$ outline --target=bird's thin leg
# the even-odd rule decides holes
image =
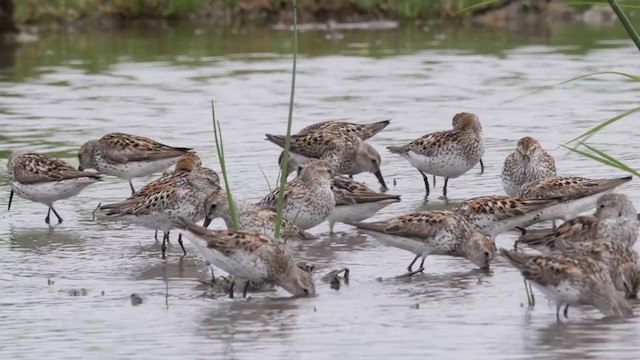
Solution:
[[[45,222],[46,224],[50,224],[50,215],[51,209],[49,206],[48,210],[47,215],[45,218]]]
[[[447,177],[445,177],[445,181],[443,189],[443,197],[446,198],[447,198],[447,187],[449,178]]]
[[[564,309],[563,314],[566,319],[568,319],[568,314],[569,304],[566,304]]]
[[[528,282],[528,290],[530,294],[531,300],[531,307],[534,307],[535,305],[535,297],[532,289],[531,282]]]
[[[482,175],[484,172],[484,165],[482,159],[479,160],[479,161],[481,169],[480,175]]]
[[[435,189],[436,185],[436,176],[434,175],[432,176],[433,180],[433,186]]]
[[[419,170],[423,178],[425,186],[426,192],[426,197],[428,197],[430,193],[429,180],[426,174]]]
[[[421,263],[420,264],[419,269],[422,269],[423,271],[424,267],[424,263],[426,259],[426,257],[425,255],[422,259]]]
[[[165,256],[167,247],[166,243],[168,238],[169,233],[168,232],[164,232],[163,237],[163,241],[161,247],[162,255],[162,259],[165,259]]]
[[[182,249],[185,256],[186,256],[187,253],[185,248],[183,244],[182,238],[182,234],[180,233],[178,238],[178,242],[180,245]]]
[[[12,200],[14,195],[14,191],[12,190],[11,189],[10,194],[8,206],[8,211],[10,211]]]
[[[158,231],[156,229],[154,236],[154,238],[157,244],[158,241]]]
[[[230,286],[229,293],[229,298],[233,299],[234,297],[234,292],[235,280],[233,280]]]
[[[50,210],[53,211],[54,215],[57,217],[58,223],[59,224],[63,222],[63,219],[61,217],[57,212],[53,206],[52,207],[51,205]]]
[[[562,305],[561,304],[557,304],[556,307],[556,318],[558,322],[561,322],[560,317],[560,310]]]
[[[129,180],[129,183],[132,195],[134,192],[135,194],[135,190],[131,180]]]
[[[243,298],[246,298],[247,291],[249,284],[249,280],[244,280],[246,281],[245,284],[243,291]]]
[[[420,258],[420,255],[416,255],[412,262],[411,262],[407,268],[408,272],[412,272],[412,267],[416,261]]]

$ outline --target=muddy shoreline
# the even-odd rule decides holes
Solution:
[[[459,3],[460,8],[447,5],[439,8],[406,10],[402,12],[398,9],[376,5],[365,7],[355,5],[349,2],[335,4],[312,1],[303,3],[298,6],[298,23],[303,24],[318,24],[328,29],[335,24],[364,23],[422,23],[461,22],[492,27],[509,29],[580,20],[593,20],[597,22],[606,22],[614,18],[613,14],[607,6],[593,6],[589,8],[575,8],[558,1],[522,0],[503,0],[492,4],[466,9]],[[237,27],[251,26],[284,27],[292,23],[291,7],[283,2],[278,7],[267,1],[251,1],[239,2],[229,6],[220,1],[212,1],[190,11],[185,10],[168,13],[156,8],[133,10],[106,3],[91,10],[83,9],[69,9],[59,10],[26,8],[17,0],[14,19],[17,26],[21,31],[35,32],[43,30],[68,30],[96,28],[103,30],[114,30],[130,27],[168,27],[174,24],[186,21],[204,26]]]

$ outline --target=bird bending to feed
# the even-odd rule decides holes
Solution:
[[[405,145],[387,147],[391,153],[397,154],[403,157],[420,172],[423,177],[427,197],[430,192],[428,174],[445,177],[445,181],[443,189],[443,196],[447,198],[447,187],[449,178],[456,178],[464,174],[472,168],[479,162],[485,151],[482,129],[479,119],[474,113],[459,113],[454,116],[452,123],[454,129],[427,134]]]
[[[523,137],[517,143],[516,150],[507,156],[504,162],[501,178],[503,188],[506,194],[510,196],[517,196],[522,186],[527,183],[546,178],[556,177],[555,159],[545,151],[537,140],[531,137]]]
[[[146,176],[163,171],[177,162],[181,156],[191,150],[190,148],[174,147],[165,145],[148,138],[121,133],[110,133],[99,139],[86,142],[81,148],[78,154],[79,164],[78,170],[89,169],[94,169],[100,173],[118,177],[129,181],[132,193],[135,192],[131,179]]]
[[[389,205],[400,201],[400,195],[395,195],[377,192],[367,187],[365,184],[355,181],[343,176],[335,176],[332,188],[336,201],[336,205],[328,218],[330,226],[330,232],[333,233],[334,226],[336,222],[351,224],[365,220],[373,216],[381,209]]]
[[[244,231],[224,230],[209,230],[181,217],[178,221],[174,221],[175,226],[181,230],[189,240],[197,246],[204,258],[216,266],[233,276],[256,282],[264,282],[273,284],[281,287],[290,293],[297,296],[311,296],[315,294],[315,284],[310,273],[298,266],[290,251],[283,242],[275,241],[269,237],[256,233]],[[246,285],[243,293],[246,298]],[[230,291],[232,297],[233,291],[233,285]]]
[[[571,242],[564,240],[558,242],[557,247],[564,256],[575,257],[583,256],[588,257],[606,266],[609,270],[610,276],[614,283],[615,287],[618,291],[624,292],[626,298],[636,298],[637,294],[640,289],[640,266],[638,253],[634,250],[619,242],[608,241]]]
[[[372,137],[384,129],[391,121],[387,120],[371,123],[362,124],[332,120],[316,123],[308,126],[299,131],[296,135],[300,135],[319,130],[323,130],[336,131],[344,133],[352,133],[364,141]],[[287,176],[296,170],[300,166],[305,164],[299,163],[292,157],[290,157],[287,168]],[[281,166],[284,152],[281,152],[278,159],[278,164]]]
[[[501,254],[516,268],[520,271],[525,279],[529,281],[547,297],[556,304],[556,319],[560,320],[560,308],[565,304],[564,316],[568,318],[568,307],[579,305],[592,305],[606,316],[620,317],[631,316],[634,312],[622,295],[615,288],[606,268],[588,257],[568,257],[561,255],[529,255],[504,249],[500,249]]]
[[[320,129],[303,134],[291,136],[290,149],[290,154],[297,164],[303,164],[313,159],[325,160],[329,163],[335,174],[354,175],[364,172],[369,172],[375,175],[384,190],[388,189],[381,172],[381,157],[374,147],[350,132],[342,132],[335,129]],[[267,139],[281,147],[285,146],[285,136],[266,134]]]
[[[218,175],[211,169],[196,166],[200,161],[194,153],[178,163],[175,171],[159,179],[148,184],[125,200],[117,203],[99,206],[95,213],[98,218],[136,224],[148,228],[164,232],[162,247],[162,258],[165,259],[166,244],[172,225],[171,221],[181,217],[187,218],[193,221],[199,221],[205,218],[208,207],[207,201],[212,193],[220,188]],[[185,255],[186,253],[180,236],[179,242]]]
[[[528,245],[542,251],[546,251],[556,249],[558,241],[585,242],[596,240],[609,241],[616,241],[630,247],[634,245],[638,237],[640,224],[637,212],[630,200],[623,194],[612,193],[603,195],[597,200],[596,212],[592,215],[581,216],[571,219],[552,231],[541,235],[525,234],[519,239],[519,243]]]
[[[521,198],[526,200],[535,199],[545,199],[554,198],[559,199],[558,203],[545,209],[540,216],[540,221],[560,219],[567,221],[577,216],[581,213],[594,208],[599,197],[604,194],[612,191],[617,187],[631,180],[631,176],[611,179],[591,179],[580,177],[556,177],[537,180],[523,185],[518,195]]]
[[[327,162],[320,160],[314,160],[307,163],[302,169],[300,173],[297,177],[286,184],[284,190],[284,203],[283,214],[286,219],[300,228],[306,230],[315,226],[321,223],[327,219],[336,205],[335,197],[331,188],[333,181],[333,172]],[[276,188],[264,198],[257,203],[257,205],[275,209],[277,204],[279,188]]]
[[[377,222],[353,224],[358,228],[372,236],[384,244],[412,252],[416,255],[408,267],[408,276],[423,271],[425,259],[429,255],[442,255],[466,258],[482,269],[488,269],[495,252],[495,246],[490,238],[472,228],[461,216],[449,211],[425,211],[400,216]],[[412,271],[412,265],[422,256],[420,267],[417,271]]]
[[[50,224],[50,213],[53,212],[60,224],[63,220],[54,207],[54,202],[76,196],[85,188],[101,180],[99,173],[80,171],[63,161],[44,154],[11,152],[8,159],[8,180],[11,187],[8,207],[10,211],[14,193],[20,197],[28,200],[46,205],[48,209],[45,223]]]
[[[455,207],[452,211],[462,216],[475,228],[479,231],[495,239],[498,235],[516,228],[524,228],[537,222],[541,212],[548,207],[557,203],[556,199],[523,200],[517,197],[497,196],[485,196],[465,200]]]
[[[268,236],[274,236],[276,220],[276,213],[273,209],[260,206],[242,201],[234,201],[240,230],[259,233]],[[219,218],[223,219],[228,229],[233,229],[233,224],[229,204],[226,194],[222,188],[211,194],[207,203],[209,207],[205,221],[202,225],[206,228],[213,219]],[[283,216],[281,224],[281,237],[285,240],[309,240],[316,239],[317,237],[303,230],[289,222]]]

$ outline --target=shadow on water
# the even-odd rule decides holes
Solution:
[[[35,229],[10,227],[9,235],[10,247],[12,249],[26,250],[38,253],[38,252],[45,253],[58,249],[75,250],[83,247],[84,241],[82,237],[72,230],[66,230],[50,228]]]

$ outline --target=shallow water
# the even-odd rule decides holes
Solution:
[[[185,258],[174,240],[165,263],[151,231],[121,224],[93,223],[90,212],[99,204],[128,197],[128,184],[109,178],[75,198],[55,204],[65,222],[51,231],[45,224],[46,207],[14,197],[11,211],[0,214],[0,353],[3,358],[198,358],[390,358],[469,357],[480,358],[637,358],[639,318],[610,322],[592,308],[572,308],[566,324],[556,323],[554,308],[538,292],[536,308],[528,310],[521,276],[498,257],[490,272],[481,272],[465,260],[437,257],[427,259],[427,273],[403,280],[392,279],[403,272],[414,255],[381,244],[346,225],[337,225],[338,234],[329,237],[326,223],[311,230],[322,239],[293,247],[297,257],[316,265],[317,298],[291,300],[284,291],[252,294],[250,300],[214,297],[196,280],[209,278],[209,268],[190,244]],[[478,29],[405,28],[374,31],[345,30],[332,37],[318,31],[301,32],[294,129],[326,119],[346,118],[361,122],[392,119],[390,127],[369,141],[383,154],[383,172],[394,193],[402,194],[402,201],[381,210],[376,219],[420,209],[442,208],[468,197],[501,193],[499,176],[504,158],[522,135],[534,135],[555,157],[560,174],[610,178],[623,173],[571,154],[557,146],[605,119],[637,106],[639,85],[611,75],[563,85],[525,97],[518,97],[585,73],[609,70],[637,72],[637,51],[619,27],[592,29],[575,24],[539,34],[517,34]],[[83,142],[111,131],[135,133],[175,145],[195,147],[208,165],[216,170],[209,100],[215,99],[217,116],[222,124],[231,185],[237,198],[256,200],[269,190],[260,167],[273,184],[276,177],[278,148],[264,140],[264,133],[285,133],[290,81],[290,33],[272,30],[220,30],[177,27],[101,33],[81,31],[66,34],[46,33],[14,49],[0,48],[0,150],[4,158],[10,149],[48,152],[76,164],[75,153]],[[424,202],[422,178],[407,162],[385,151],[384,146],[401,143],[432,131],[449,128],[453,114],[469,110],[479,115],[486,135],[485,174],[480,177],[478,168],[449,183],[449,205],[439,198],[442,178],[428,202]],[[640,168],[637,114],[593,138],[593,142],[635,168]],[[321,277],[330,270],[345,266],[351,270],[350,284],[334,291]],[[0,188],[0,209],[6,209],[9,190],[3,170]],[[637,180],[622,188],[636,203],[640,198]],[[516,233],[498,237],[498,246],[510,247]],[[130,294],[140,294],[144,303],[132,307]],[[376,178],[368,174],[355,177],[375,186]],[[137,179],[136,188],[152,179]]]

